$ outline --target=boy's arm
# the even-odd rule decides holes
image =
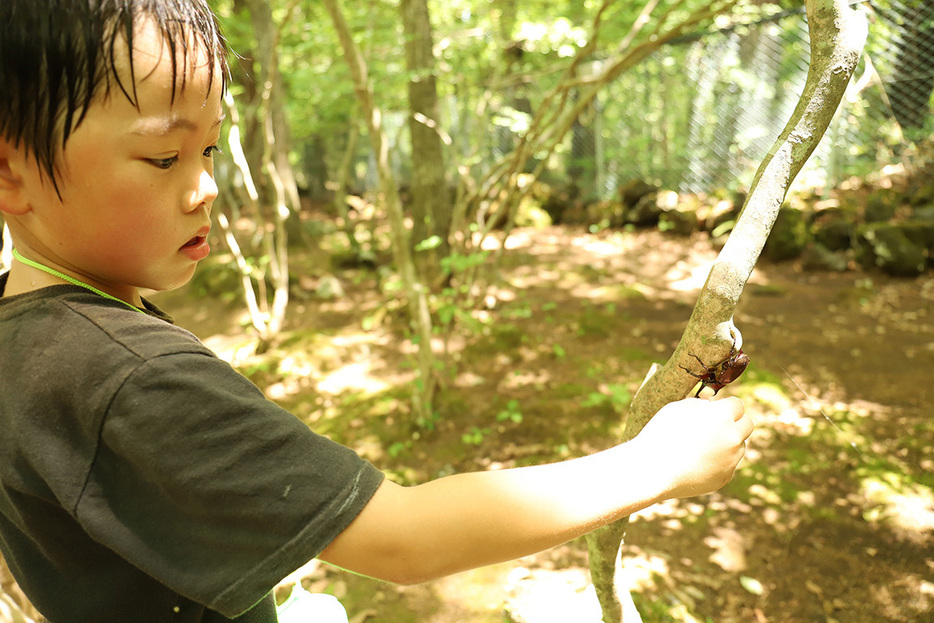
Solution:
[[[357,518],[319,555],[322,560],[361,574],[401,584],[421,582],[463,570],[512,559],[553,547],[664,499],[707,493],[723,486],[732,477],[753,427],[738,398],[713,401],[689,399],[673,403],[662,409],[635,439],[605,451],[559,463],[497,471],[465,473],[406,488],[386,480]]]

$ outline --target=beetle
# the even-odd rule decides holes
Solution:
[[[701,381],[701,385],[694,397],[699,397],[702,390],[706,387],[711,387],[714,391],[714,395],[725,386],[738,378],[745,370],[750,360],[748,356],[741,349],[735,350],[735,344],[731,348],[730,353],[725,359],[712,366],[707,366],[696,355],[691,354],[700,364],[704,371],[704,374],[697,374],[683,366],[679,366],[691,375]]]

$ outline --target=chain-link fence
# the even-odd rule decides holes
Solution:
[[[608,87],[592,117],[574,130],[566,169],[583,177],[575,182],[598,197],[612,196],[620,184],[637,177],[686,192],[707,192],[749,185],[755,170],[792,114],[805,82],[809,60],[809,39],[804,9],[789,11],[743,26],[697,34],[669,45]],[[851,176],[865,176],[892,166],[921,176],[934,176],[932,93],[934,89],[934,3],[929,0],[901,2],[862,3],[869,14],[870,32],[864,55],[833,124],[800,176],[810,183],[832,186]]]

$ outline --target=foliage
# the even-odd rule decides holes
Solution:
[[[612,383],[600,388],[600,391],[589,393],[587,397],[581,404],[582,407],[600,407],[605,405],[609,405],[613,411],[619,414],[623,413],[630,403],[632,399],[631,393],[625,384]]]
[[[441,117],[433,122],[447,140],[448,191],[458,220],[451,235],[456,255],[480,260],[472,239],[509,230],[515,207],[530,190],[529,172],[586,199],[612,194],[618,185],[635,176],[671,188],[750,183],[753,163],[763,154],[774,131],[761,125],[749,125],[746,112],[753,100],[766,107],[771,123],[782,124],[799,90],[809,51],[798,4],[789,2],[721,4],[722,13],[693,22],[663,49],[651,47],[602,82],[601,73],[613,62],[645,3],[637,2],[575,2],[558,5],[538,0],[491,3],[477,0],[437,0],[431,3]],[[376,188],[375,160],[366,140],[354,141],[362,128],[353,83],[331,23],[320,2],[309,0],[274,0],[269,3],[278,28],[278,69],[285,84],[293,162],[307,195],[314,198],[336,187],[345,161],[348,165],[347,190],[361,195]],[[412,149],[405,123],[407,109],[404,35],[395,2],[344,2],[344,18],[360,43],[381,115],[397,183],[404,186],[410,171],[404,155]],[[891,159],[905,143],[891,117],[877,114],[885,104],[884,93],[869,80],[844,116],[839,117],[824,143],[836,143],[835,151],[819,150],[812,158],[838,177],[871,169],[880,158]],[[432,309],[447,330],[468,322],[467,331],[477,332],[473,307],[485,297],[476,267],[442,267],[457,283],[433,294]],[[256,46],[250,24],[239,6],[244,0],[215,0],[234,48],[247,53]],[[659,3],[643,31],[657,38],[706,3],[693,1]],[[877,19],[867,49],[881,72],[892,71],[893,59],[884,52],[899,35],[899,20]],[[556,101],[576,115],[572,132],[563,128]],[[371,236],[366,257],[377,259],[389,244]],[[575,104],[593,86],[599,87],[590,103]],[[858,73],[871,79],[873,66],[862,64]],[[379,222],[386,216],[378,209],[366,218]],[[498,254],[482,256],[483,262],[499,262]],[[891,7],[885,1],[879,5],[880,16]],[[242,95],[243,85],[234,85],[235,94]]]
[[[683,185],[706,191],[702,184],[733,185],[750,182],[750,164],[761,156],[775,130],[749,122],[747,110],[754,104],[764,106],[771,123],[781,123],[802,84],[808,49],[799,3],[741,3],[710,25],[700,26],[605,85],[592,108],[582,112],[584,125],[600,120],[595,135],[605,167],[590,184],[576,177],[583,190],[605,196],[615,185],[633,176],[650,177],[673,189]],[[593,18],[603,9],[602,21],[580,74],[597,71],[626,36],[643,2],[551,3],[527,0],[491,4],[477,0],[438,0],[431,3],[442,112],[437,127],[451,139],[447,163],[452,189],[463,171],[510,151],[576,54],[583,51],[593,30]],[[294,138],[292,149],[301,179],[310,184],[320,161],[334,171],[357,121],[353,85],[331,25],[320,3],[309,0],[274,0],[270,3],[280,27],[280,70],[286,82],[289,118]],[[889,103],[878,82],[891,79],[897,60],[892,52],[905,26],[905,18],[886,1],[877,3],[865,60],[860,64],[858,92],[836,123],[825,148],[814,155],[815,166],[825,167],[834,179],[867,171],[911,146],[887,110]],[[347,2],[344,15],[361,42],[393,149],[404,155],[411,148],[405,128],[407,80],[403,51],[404,38],[395,2]],[[253,49],[249,24],[231,0],[214,0],[235,50]],[[559,143],[541,174],[566,183],[574,160],[585,160],[593,171],[593,154],[577,153],[569,138]],[[365,140],[355,147],[351,188],[359,192],[376,187]],[[655,12],[677,20],[703,4],[694,1],[664,4]],[[401,156],[393,163],[404,183],[408,170]]]
[[[432,4],[437,58],[440,63],[439,96],[450,98],[451,122],[445,122],[445,130],[454,140],[452,148],[459,158],[468,158],[480,147],[504,140],[476,123],[476,111],[488,108],[505,121],[507,134],[519,129],[514,123],[526,114],[515,107],[516,98],[527,98],[533,111],[561,76],[561,71],[588,41],[590,25],[599,8],[597,2],[567,3],[558,14],[555,7],[545,2],[515,2],[515,14],[503,16],[504,9],[489,9],[487,3],[474,0],[449,0]],[[269,4],[279,27],[279,70],[286,83],[289,118],[295,140],[295,157],[300,161],[309,156],[313,137],[343,137],[354,116],[354,87],[329,20],[320,3],[309,0],[275,0]],[[405,146],[403,115],[406,108],[405,86],[409,78],[404,66],[402,33],[395,5],[381,2],[354,2],[344,6],[345,18],[355,33],[365,33],[364,46],[370,77],[378,92],[388,134],[395,145]],[[606,11],[592,55],[596,59],[608,57],[625,36],[642,7],[640,3],[613,3]],[[233,0],[215,0],[214,4],[223,21],[234,51],[250,51],[255,45],[248,20]],[[362,182],[366,175],[366,151],[360,151],[356,178]],[[342,139],[323,143],[332,162],[342,144]],[[680,3],[680,12],[702,5],[698,2]],[[452,171],[461,163],[453,160]]]

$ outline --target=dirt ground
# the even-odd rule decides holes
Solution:
[[[934,274],[899,281],[876,273],[802,273],[795,264],[759,265],[747,287],[735,320],[752,363],[743,377],[720,394],[742,396],[758,425],[735,481],[714,495],[656,505],[634,518],[623,552],[627,576],[644,621],[791,622],[934,621]],[[447,344],[450,357],[436,422],[416,427],[409,416],[404,383],[411,379],[411,346],[386,318],[373,272],[343,271],[327,275],[317,266],[300,282],[308,288],[335,276],[347,295],[325,300],[308,293],[296,295],[282,344],[263,356],[249,353],[238,308],[183,291],[158,297],[158,302],[314,429],[349,444],[400,482],[420,482],[457,471],[501,468],[576,456],[610,446],[619,437],[628,402],[652,361],[664,361],[676,345],[716,253],[705,236],[674,238],[654,232],[600,232],[554,228],[516,232],[510,239],[481,329]],[[597,622],[601,617],[589,579],[585,544],[580,541],[528,558],[413,587],[393,587],[312,563],[296,578],[313,590],[337,594],[354,622],[487,623]],[[621,485],[638,474],[619,474]]]

